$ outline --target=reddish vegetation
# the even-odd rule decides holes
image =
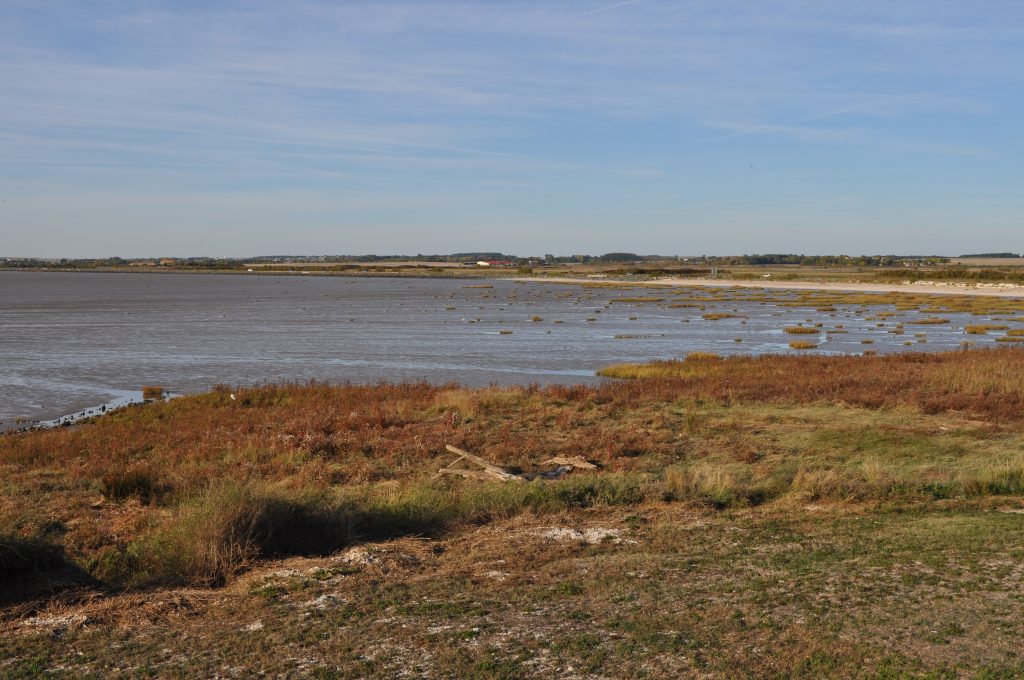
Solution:
[[[871,408],[901,406],[916,407],[927,413],[947,411],[967,411],[986,418],[1018,420],[1024,417],[1024,352],[1011,348],[947,353],[908,353],[880,356],[823,356],[819,355],[742,357],[710,362],[667,361],[633,367],[626,366],[610,374],[628,377],[633,373],[648,378],[633,384],[634,392],[657,398],[684,396],[700,399],[795,403],[838,402]]]
[[[473,390],[420,383],[330,386],[322,384],[273,386],[238,390],[234,401],[225,390],[113,414],[87,426],[0,436],[0,463],[29,467],[57,464],[78,480],[102,480],[112,472],[152,469],[164,483],[182,489],[213,475],[285,479],[301,471],[302,482],[344,483],[390,478],[417,467],[450,444],[485,453],[500,464],[528,465],[540,456],[584,454],[618,467],[635,452],[666,453],[671,444],[640,418],[624,416],[642,407],[654,407],[680,399],[778,403],[840,402],[869,408],[911,406],[928,413],[963,410],[984,418],[1015,421],[1024,418],[1024,349],[999,349],[937,354],[908,353],[884,356],[789,356],[739,357],[718,361],[660,362],[644,368],[669,376],[635,381],[611,381],[605,385],[495,388]]]

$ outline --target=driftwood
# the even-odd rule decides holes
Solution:
[[[450,475],[459,476],[470,479],[475,479],[483,481],[493,481],[497,479],[492,473],[485,471],[445,467],[440,469],[435,477],[435,479],[445,475]]]
[[[557,456],[543,462],[542,465],[555,465],[561,467],[568,467],[576,469],[595,470],[599,467],[578,456],[572,457],[565,457]]]
[[[446,475],[460,476],[464,478],[488,481],[516,481],[521,482],[536,479],[552,480],[560,478],[576,469],[591,470],[597,470],[597,466],[578,456],[569,458],[557,456],[543,462],[542,465],[556,465],[555,469],[533,475],[515,475],[485,459],[451,445],[446,445],[446,450],[457,456],[452,462],[440,469],[434,478],[438,479]],[[463,461],[478,465],[481,469],[469,469],[454,466]]]
[[[484,459],[451,445],[446,445],[445,449],[458,457],[447,466],[440,469],[435,478],[445,475],[459,475],[467,478],[484,479],[504,481],[526,481],[523,477],[510,473],[504,469],[491,463]],[[464,460],[479,465],[483,470],[469,470],[452,467]]]

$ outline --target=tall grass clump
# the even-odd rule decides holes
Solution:
[[[758,505],[774,499],[786,491],[787,485],[774,477],[754,478],[749,469],[709,462],[701,462],[692,465],[680,464],[666,468],[663,482],[662,499],[668,501],[692,501],[718,509],[736,506]]]
[[[211,586],[224,584],[262,557],[303,553],[326,554],[344,543],[348,538],[351,524],[347,510],[324,496],[311,493],[286,493],[251,484],[232,482],[213,485],[203,493],[186,500],[177,510],[172,520],[130,547],[128,556],[134,563],[133,580],[145,582],[186,583]]]
[[[727,507],[735,503],[739,495],[740,487],[737,481],[730,473],[719,467],[706,465],[704,466],[690,467],[674,466],[665,470],[665,500],[696,500],[720,509]]]
[[[151,467],[144,465],[134,465],[124,469],[115,469],[108,472],[101,477],[99,484],[101,493],[106,500],[113,501],[121,501],[135,496],[144,504],[156,503],[161,501],[173,493],[174,489],[172,485],[161,480],[159,476]]]
[[[960,483],[964,494],[971,496],[1006,495],[1019,495],[1024,494],[1024,464],[1018,463],[1007,463],[1009,464],[992,465],[961,476]]]
[[[158,583],[184,583],[213,587],[225,584],[263,558],[293,555],[325,555],[360,540],[375,540],[408,535],[429,535],[463,524],[476,524],[512,517],[523,512],[547,513],[598,505],[628,505],[642,502],[646,496],[640,476],[614,474],[580,475],[557,481],[524,483],[455,483],[450,486],[417,481],[403,486],[381,485],[347,489],[297,492],[245,482],[219,483],[181,503],[170,520],[126,548],[117,567],[106,566],[96,575],[131,585]]]

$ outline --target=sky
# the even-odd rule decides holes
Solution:
[[[0,256],[77,257],[222,256],[500,251],[517,255],[628,252],[689,255],[782,252],[829,254],[949,254],[1024,250],[1024,2],[1012,1],[875,0],[671,0],[274,2],[0,0]]]

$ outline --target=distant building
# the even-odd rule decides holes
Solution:
[[[161,258],[158,262],[160,266],[173,266],[178,262],[173,258]]]
[[[481,260],[476,263],[479,266],[511,266],[514,264],[510,261],[506,260]]]

